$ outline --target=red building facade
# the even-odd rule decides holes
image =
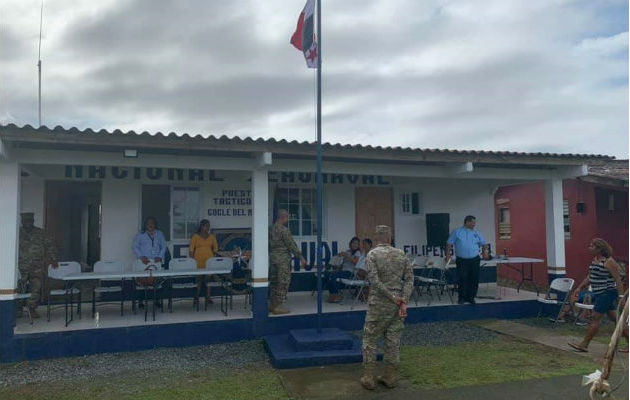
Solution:
[[[588,252],[588,245],[591,239],[601,237],[610,243],[614,252],[614,258],[628,264],[628,160],[619,160],[596,166],[589,166],[589,176],[563,181],[566,275],[579,281],[585,278],[591,257]],[[496,230],[496,253],[501,255],[505,249],[509,256],[522,256],[545,259],[545,263],[534,267],[534,277],[537,284],[548,285],[546,256],[545,207],[544,183],[539,183],[526,184],[500,187],[495,194]],[[509,280],[516,280],[519,273],[500,268],[498,277]]]

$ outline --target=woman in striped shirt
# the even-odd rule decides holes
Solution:
[[[581,343],[574,343],[570,342],[569,345],[578,351],[586,352],[589,344],[598,331],[602,317],[605,313],[611,321],[617,322],[617,300],[623,298],[618,294],[623,293],[623,284],[619,272],[619,267],[617,263],[612,257],[612,249],[610,245],[602,239],[593,239],[589,246],[589,252],[593,255],[593,259],[589,267],[589,272],[587,278],[574,290],[578,293],[590,284],[592,289],[594,305],[592,319],[587,334]],[[626,324],[623,331],[623,336],[628,340],[628,328]]]

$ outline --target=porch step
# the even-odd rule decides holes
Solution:
[[[335,328],[323,329],[321,334],[317,334],[316,330],[312,329],[298,330],[293,330],[286,334],[264,336],[265,347],[270,355],[272,365],[276,368],[283,369],[296,368],[334,364],[357,363],[362,361],[361,341],[354,336]]]
[[[296,351],[316,351],[339,350],[348,350],[352,348],[354,336],[336,328],[323,328],[319,334],[316,329],[301,329],[289,331],[289,339]]]

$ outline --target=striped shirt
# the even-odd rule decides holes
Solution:
[[[589,281],[591,285],[593,294],[600,294],[608,290],[612,289],[616,289],[616,282],[613,276],[605,266],[607,260],[600,261],[593,260],[589,268]]]

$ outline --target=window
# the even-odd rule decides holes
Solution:
[[[313,188],[294,188],[278,188],[277,195],[278,209],[286,209],[289,213],[289,221],[288,226],[293,236],[310,236],[317,235],[317,217],[316,190]]]
[[[608,211],[613,212],[615,211],[615,197],[613,193],[609,193],[608,196]]]
[[[200,195],[199,188],[193,187],[172,187],[172,238],[176,240],[179,239],[189,239],[197,230],[199,222],[199,213]]]
[[[564,232],[565,240],[571,239],[570,226],[570,222],[569,207],[568,200],[564,200],[563,203],[563,212],[564,228]]]
[[[401,213],[404,215],[420,215],[420,197],[419,193],[415,192],[409,192],[407,193],[401,193],[400,197],[401,205]]]
[[[499,207],[499,239],[503,240],[507,240],[511,239],[511,230],[510,213],[510,209],[507,207]]]

